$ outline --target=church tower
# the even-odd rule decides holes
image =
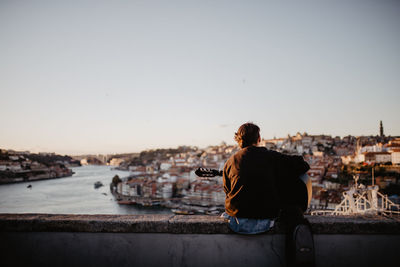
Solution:
[[[384,137],[384,132],[383,125],[382,121],[380,121],[380,137]]]

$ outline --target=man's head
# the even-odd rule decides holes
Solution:
[[[253,145],[257,145],[260,140],[260,136],[259,131],[260,133],[260,128],[256,125],[252,123],[248,122],[240,126],[238,130],[235,134],[234,137],[235,141],[239,144],[240,148],[244,148]]]

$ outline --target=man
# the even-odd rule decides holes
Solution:
[[[299,178],[309,170],[309,166],[301,156],[289,156],[257,146],[260,141],[259,127],[251,122],[241,125],[235,135],[235,139],[241,149],[229,158],[225,164],[223,171],[223,183],[226,196],[225,203],[225,212],[223,216],[229,220],[229,225],[234,232],[245,234],[255,234],[267,231],[271,228],[278,215],[286,226],[287,233],[286,244],[288,265],[299,266],[313,266],[314,250],[311,230],[307,221],[303,216],[304,199],[307,199],[307,191],[305,185]],[[303,187],[298,187],[299,182]]]

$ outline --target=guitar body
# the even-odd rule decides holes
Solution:
[[[302,212],[306,211],[310,203],[312,195],[312,184],[310,179],[307,174],[303,174],[297,179],[292,179],[293,184],[289,185],[285,184],[286,185],[279,190],[281,194],[284,205],[288,205],[292,206],[293,205],[298,206],[304,211]]]

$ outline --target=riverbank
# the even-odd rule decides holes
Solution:
[[[42,170],[28,171],[14,172],[0,171],[0,185],[6,184],[19,183],[28,182],[32,182],[44,180],[64,178],[67,177],[71,177],[74,173],[72,170],[68,169],[62,173],[58,173],[51,170]],[[9,177],[13,175],[18,177]]]
[[[189,201],[184,198],[170,198],[166,199],[160,198],[136,197],[131,196],[127,196],[120,194],[111,188],[111,193],[114,197],[115,201],[120,205],[130,205],[142,207],[147,208],[154,207],[158,207],[170,209],[173,213],[177,214],[188,215],[199,214],[204,215],[220,215],[225,210],[223,206],[209,206],[195,205]]]
[[[71,167],[81,166],[80,162],[75,160],[68,156],[63,156],[52,153],[41,153],[35,154],[28,151],[19,151],[0,149],[0,184],[5,184],[25,182],[30,182],[42,180],[61,178],[72,176],[74,173],[71,169]]]

